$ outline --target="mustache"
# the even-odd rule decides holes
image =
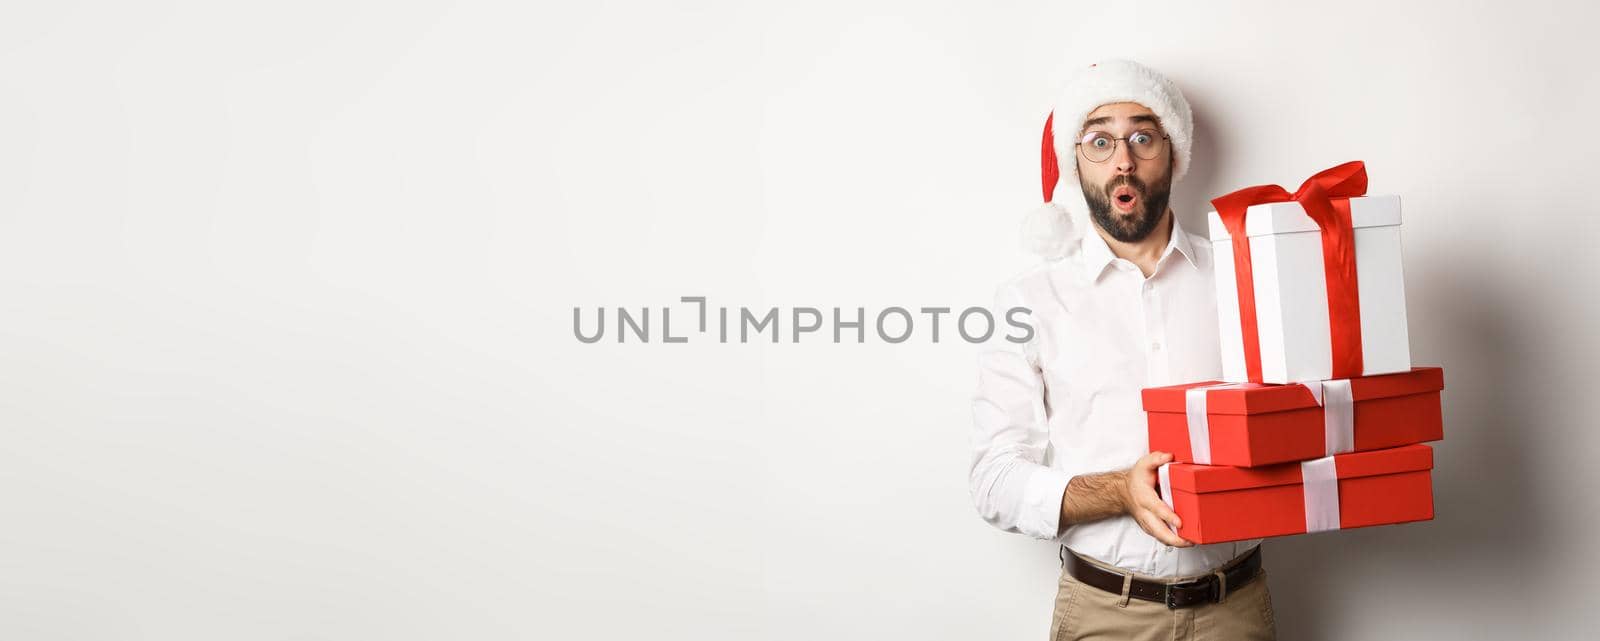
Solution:
[[[1126,185],[1133,189],[1142,197],[1147,194],[1148,188],[1146,184],[1137,177],[1130,174],[1124,174],[1113,178],[1104,185],[1103,192],[1108,200],[1112,192],[1119,186]]]

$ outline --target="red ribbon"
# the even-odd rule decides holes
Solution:
[[[1320,228],[1328,303],[1332,360],[1332,378],[1349,378],[1361,375],[1363,369],[1358,288],[1354,249],[1353,228],[1348,198],[1365,195],[1367,187],[1367,175],[1362,161],[1351,161],[1319,172],[1306,180],[1293,195],[1277,185],[1264,185],[1245,188],[1211,200],[1231,238],[1247,375],[1250,382],[1263,382],[1250,248],[1245,228],[1246,209],[1255,204],[1296,201]]]

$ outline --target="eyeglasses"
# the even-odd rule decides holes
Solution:
[[[1152,129],[1141,129],[1123,138],[1117,138],[1103,132],[1089,132],[1076,145],[1087,160],[1097,163],[1104,162],[1112,157],[1119,141],[1126,143],[1134,156],[1144,160],[1152,160],[1158,157],[1166,147],[1169,136]]]

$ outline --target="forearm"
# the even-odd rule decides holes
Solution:
[[[1070,525],[1103,519],[1127,513],[1127,493],[1128,477],[1126,470],[1074,476],[1067,485],[1061,500],[1061,529]]]

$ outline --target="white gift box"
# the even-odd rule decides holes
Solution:
[[[1327,292],[1320,229],[1297,201],[1251,205],[1244,220],[1250,248],[1263,382],[1279,384],[1333,379]],[[1400,197],[1391,195],[1350,198],[1359,303],[1363,376],[1407,371],[1411,368],[1406,316],[1402,262]],[[1247,382],[1232,240],[1216,211],[1208,213],[1211,240],[1214,251],[1218,312],[1225,381]]]

